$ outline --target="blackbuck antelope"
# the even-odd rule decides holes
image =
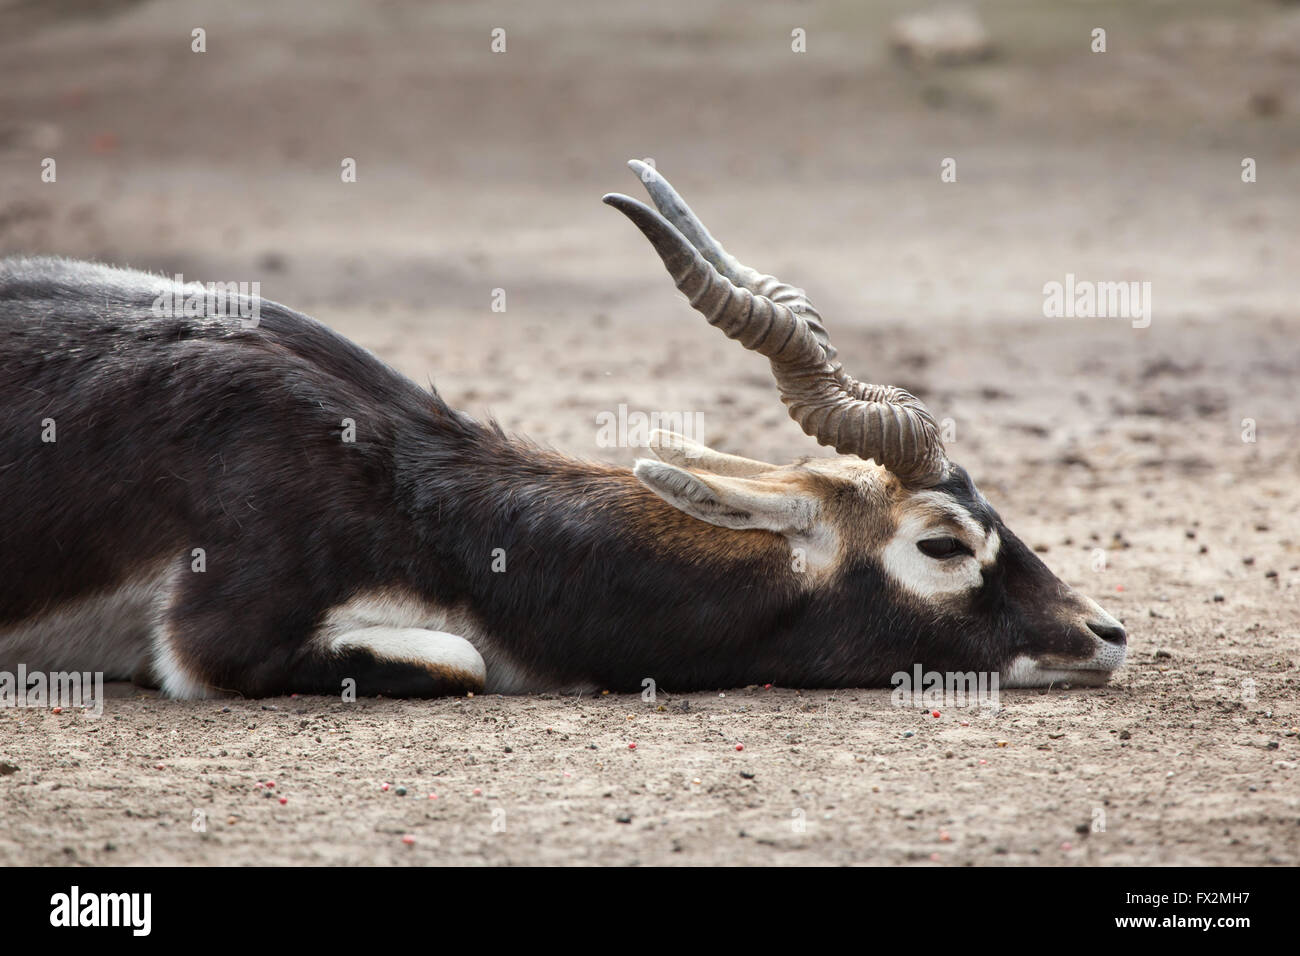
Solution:
[[[157,308],[159,301],[184,302],[196,289],[142,273],[56,259],[13,259],[0,267],[0,667],[92,671],[148,683],[175,697],[300,692],[404,695],[640,689],[647,677],[673,692],[763,683],[800,687],[883,686],[899,671],[997,672],[1003,685],[1100,684],[1125,660],[1126,631],[1096,604],[1063,584],[1003,523],[961,468],[947,460],[934,419],[919,400],[900,388],[862,384],[844,372],[819,315],[802,291],[748,268],[727,254],[662,177],[633,162],[659,211],[617,193],[604,197],[644,232],[680,289],[711,324],[769,360],[781,397],[804,432],[843,455],[777,465],[712,450],[675,435],[655,434],[656,460],[639,460],[633,470],[573,460],[473,420],[318,322],[272,301],[239,296],[239,315]]]

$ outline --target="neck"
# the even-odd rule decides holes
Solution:
[[[773,532],[722,529],[683,515],[642,486],[627,470],[569,459],[510,439],[493,430],[476,426],[463,440],[426,442],[409,463],[417,470],[412,508],[423,537],[416,579],[429,599],[468,610],[494,646],[537,687],[592,685],[613,690],[636,690],[647,677],[668,690],[741,685],[771,678],[783,624],[805,599],[785,541]]]

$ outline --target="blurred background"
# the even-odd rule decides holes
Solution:
[[[704,412],[713,439],[754,455],[818,453],[785,417],[762,361],[726,341],[689,310],[638,233],[598,198],[611,189],[641,195],[626,159],[650,157],[740,259],[810,290],[854,375],[912,386],[955,425],[971,454],[996,466],[1001,438],[1027,428],[1032,457],[1079,454],[1078,443],[1144,417],[1181,423],[1167,454],[1216,458],[1195,448],[1198,426],[1239,454],[1238,420],[1270,398],[1289,399],[1296,365],[1296,295],[1300,272],[1300,5],[1270,0],[1079,2],[996,0],[954,6],[899,2],[415,2],[5,1],[0,13],[0,252],[86,257],[202,281],[260,281],[263,294],[315,315],[472,411],[575,451],[631,461],[634,449],[597,450],[593,415],[618,406]],[[1152,282],[1153,324],[1143,331],[1115,319],[1044,319],[1042,286],[1069,273],[1086,280]],[[1241,182],[1244,157],[1257,161],[1257,183]],[[41,181],[43,158],[57,160],[57,182]],[[356,160],[356,183],[341,181],[343,159]],[[506,312],[492,312],[493,289],[505,289]],[[944,159],[955,160],[956,182],[940,181]],[[1282,400],[1274,427],[1295,420]]]

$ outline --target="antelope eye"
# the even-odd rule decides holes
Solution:
[[[950,536],[945,536],[921,540],[917,542],[918,549],[927,556],[936,559],[947,559],[961,554],[973,555],[973,551],[958,539]]]

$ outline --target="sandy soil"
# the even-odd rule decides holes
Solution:
[[[1300,11],[1283,4],[980,4],[999,54],[978,65],[933,70],[894,62],[883,36],[905,5],[658,3],[654,11],[581,4],[377,4],[370,20],[329,5],[265,3],[237,15],[205,2],[92,4],[62,20],[23,0],[0,6],[0,250],[90,257],[204,280],[261,281],[263,294],[315,314],[463,407],[578,455],[630,463],[637,450],[597,448],[596,414],[618,408],[703,412],[710,443],[778,461],[815,452],[777,402],[763,363],[712,332],[682,301],[641,239],[598,196],[638,188],[622,161],[650,155],[738,256],[810,289],[853,373],[909,386],[957,428],[949,451],[1053,569],[1122,618],[1131,633],[1131,664],[1103,690],[1004,691],[998,712],[897,710],[886,691],[752,688],[705,694],[344,703],[318,698],[176,703],[117,686],[102,716],[0,709],[0,863],[585,863],[1300,864],[1300,484],[1295,382],[1300,369],[1300,123]],[[1117,319],[1043,319],[1042,285],[1065,277],[1152,282],[1154,311],[1146,330]],[[1088,30],[1107,25],[1110,53],[1087,53]],[[189,52],[192,27],[207,28],[209,53]],[[358,183],[340,183],[340,158],[357,158]],[[957,158],[958,183],[939,183],[941,158]],[[494,26],[507,28],[507,54],[487,52]],[[809,53],[788,52],[793,27],[808,30]],[[57,157],[58,183],[39,181],[43,157]],[[1258,183],[1241,183],[1241,158],[1257,160]],[[492,289],[507,290],[507,312],[490,311]]]

